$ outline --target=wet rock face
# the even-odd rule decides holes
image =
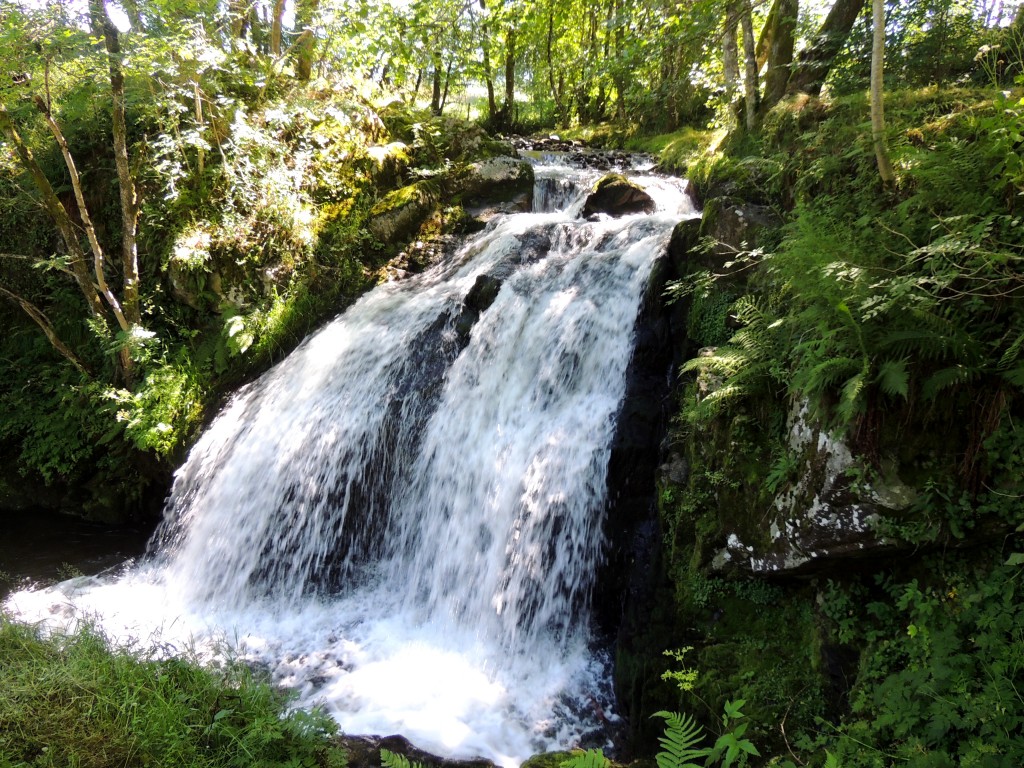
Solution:
[[[414,763],[441,768],[495,768],[494,764],[482,758],[466,760],[459,760],[442,758],[415,747],[405,738],[399,735],[381,736],[347,736],[341,736],[338,740],[348,753],[348,765],[352,768],[379,768],[381,764],[381,748],[404,756]]]
[[[735,201],[728,198],[716,198],[708,202],[705,208],[700,230],[700,235],[714,240],[716,244],[711,251],[713,255],[735,257],[737,250],[748,250],[764,243],[765,235],[778,230],[782,224],[781,217],[769,206]]]
[[[589,147],[584,141],[563,139],[556,135],[545,138],[512,137],[511,141],[518,151],[541,156],[558,155],[562,162],[573,167],[612,171],[622,171],[629,170],[638,166],[655,167],[658,158],[649,154],[610,149],[601,149]]]
[[[762,522],[762,529],[755,532],[734,530],[728,534],[725,546],[712,559],[711,570],[737,569],[760,575],[796,575],[832,570],[852,561],[894,552],[898,545],[879,533],[878,526],[883,519],[909,506],[914,500],[913,491],[893,475],[884,480],[856,481],[852,478],[863,476],[861,465],[842,441],[830,435],[810,419],[805,408],[795,408],[790,417],[790,451],[801,457],[796,481],[777,495]]]
[[[641,308],[635,328],[636,343],[627,375],[627,387],[619,415],[609,457],[608,480],[609,501],[604,531],[610,544],[606,562],[599,571],[594,592],[594,613],[600,631],[613,634],[632,631],[622,625],[630,619],[623,614],[636,606],[645,605],[656,573],[655,561],[660,533],[657,522],[655,479],[660,456],[660,444],[664,436],[672,402],[669,391],[672,360],[671,327],[661,298],[668,275],[667,258],[662,258],[652,272],[647,298]]]
[[[652,213],[656,207],[652,198],[640,187],[619,174],[608,174],[600,179],[595,185],[594,190],[586,200],[582,214],[585,219],[600,212],[615,217],[638,213]]]

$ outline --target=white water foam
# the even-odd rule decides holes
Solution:
[[[673,224],[688,211],[680,189],[660,180],[647,181],[659,200],[659,214],[583,223],[567,211],[503,217],[442,265],[418,278],[377,288],[230,402],[198,442],[177,477],[152,557],[117,577],[75,579],[47,590],[16,593],[6,607],[23,618],[67,624],[90,617],[117,642],[156,643],[171,653],[189,646],[212,658],[225,649],[268,668],[275,682],[297,689],[300,705],[323,704],[347,733],[401,733],[421,748],[451,758],[483,757],[513,767],[535,752],[572,746],[609,711],[606,664],[589,646],[588,607],[593,575],[602,557],[608,456],[631,353],[633,326],[652,265],[667,243]],[[466,335],[464,300],[484,274],[501,278],[500,290]],[[558,205],[576,208],[567,195]]]

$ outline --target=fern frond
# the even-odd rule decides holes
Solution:
[[[808,393],[817,394],[830,388],[838,382],[849,378],[862,368],[862,362],[845,356],[837,356],[819,363],[812,368],[802,386]]]
[[[1017,360],[1024,345],[1024,332],[1020,332],[1017,337],[1010,345],[1000,359],[998,366],[999,369],[1004,370],[1008,368]]]
[[[721,347],[712,354],[693,358],[685,363],[681,368],[681,372],[706,372],[726,376],[731,376],[741,371],[752,362],[751,357],[741,350],[733,347]]]
[[[410,761],[406,756],[392,752],[382,748],[380,751],[382,768],[427,768],[423,764],[416,761]]]
[[[724,412],[728,405],[746,395],[748,390],[740,386],[734,385],[725,385],[692,404],[685,409],[685,417],[692,423],[701,423],[709,421]]]
[[[863,370],[846,381],[842,389],[837,411],[842,420],[847,423],[852,422],[861,409],[863,404],[861,396],[866,386],[866,378]]]
[[[883,393],[892,397],[899,396],[906,400],[909,394],[909,375],[906,358],[897,360],[886,360],[879,367],[876,381]]]
[[[710,751],[706,748],[695,749],[694,745],[700,742],[703,737],[703,728],[693,720],[692,716],[664,711],[659,711],[652,716],[665,718],[666,724],[664,735],[658,738],[663,750],[656,755],[657,768],[700,768],[693,760],[706,757]]]
[[[612,762],[604,755],[602,749],[590,749],[583,752],[579,752],[574,754],[568,759],[560,763],[560,768],[609,768]]]
[[[915,360],[939,361],[946,360],[968,363],[976,362],[984,356],[984,350],[978,340],[955,321],[934,312],[916,310],[911,313],[910,319],[916,327],[893,331],[881,337],[877,348],[892,352],[893,356]]]
[[[823,768],[840,768],[840,765],[838,757],[827,750],[826,751],[826,759]]]
[[[955,386],[969,382],[979,375],[979,369],[961,365],[957,365],[942,369],[931,375],[924,383],[922,387],[922,394],[925,399],[932,400],[945,390]]]
[[[1011,368],[1001,373],[1004,379],[1013,385],[1021,389],[1024,389],[1024,361]]]

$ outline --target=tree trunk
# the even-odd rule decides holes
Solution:
[[[303,0],[297,3],[296,13],[298,23],[302,26],[302,30],[294,45],[296,58],[296,75],[299,80],[305,82],[311,78],[314,56],[316,37],[313,29],[315,20],[319,7],[319,0]]]
[[[276,57],[280,57],[282,50],[282,36],[283,18],[285,6],[284,0],[274,0],[274,5],[272,13],[270,40],[270,53]]]
[[[139,277],[136,239],[139,211],[137,192],[131,172],[127,147],[127,132],[125,112],[124,78],[118,32],[106,12],[103,0],[90,0],[90,13],[93,17],[93,24],[102,26],[105,46],[107,53],[112,101],[112,127],[115,161],[120,195],[122,226],[122,308],[125,321],[132,327],[141,325]],[[121,348],[120,357],[126,381],[130,386],[132,380],[133,363],[127,348]]]
[[[812,95],[818,95],[833,65],[835,58],[845,43],[864,5],[865,0],[835,0],[829,13],[810,45],[801,51],[785,91],[790,94],[802,92]]]
[[[79,215],[85,230],[93,254],[94,272],[99,291],[110,307],[122,331],[129,331],[131,327],[123,313],[119,301],[106,283],[104,253],[98,239],[88,210],[77,169],[66,140],[61,130],[47,110],[45,102],[37,96],[36,105],[43,114],[46,122],[60,149],[70,176],[73,191],[79,210]]]
[[[441,96],[442,82],[441,61],[440,54],[436,52],[432,55],[432,85],[430,110],[433,115],[440,116],[441,112]]]
[[[487,97],[488,110],[486,118],[492,126],[497,117],[497,113],[492,65],[491,66],[489,32],[486,17],[480,22],[482,60]],[[481,10],[486,11],[486,0],[479,0]],[[472,4],[469,8],[472,12]]]
[[[510,24],[506,33],[505,64],[504,68],[505,90],[504,104],[502,108],[504,115],[505,128],[511,128],[515,118],[514,112],[515,104],[515,74],[516,52],[516,30],[514,25]]]
[[[554,27],[554,4],[548,6],[548,23],[546,41],[546,57],[548,72],[549,86],[555,106],[555,119],[556,125],[561,125],[566,122],[564,108],[562,100],[562,89],[556,85],[552,51],[553,47]]]
[[[625,25],[621,17],[622,3],[617,1],[615,5],[614,32],[614,54],[615,62],[613,68],[613,81],[616,91],[616,121],[625,122],[627,112],[625,99],[626,77],[624,73],[623,52]]]
[[[746,122],[747,131],[754,131],[757,126],[758,104],[759,93],[758,82],[758,72],[756,60],[756,49],[752,21],[752,10],[749,0],[743,0],[740,17],[740,23],[742,30],[745,66],[744,75],[744,95]]]
[[[228,5],[228,12],[230,23],[231,38],[236,39],[240,39],[244,38],[248,27],[249,15],[249,4],[243,0],[229,0]]]
[[[92,373],[86,365],[63,341],[58,335],[52,324],[43,312],[30,301],[0,286],[0,294],[19,305],[26,313],[40,328],[56,351],[68,360],[75,368],[88,377],[92,378]]]
[[[884,186],[888,188],[893,185],[895,177],[886,146],[883,107],[883,68],[884,62],[885,28],[884,0],[873,0],[872,6],[873,28],[870,86],[872,136],[879,173]]]
[[[120,194],[122,221],[122,273],[124,285],[122,300],[125,316],[129,324],[136,325],[140,322],[138,262],[136,241],[139,210],[137,192],[131,172],[127,147],[127,131],[125,113],[124,77],[117,29],[106,15],[102,0],[91,0],[103,15],[104,39],[108,57],[112,99],[112,129],[115,159]]]
[[[444,85],[440,101],[438,115],[442,114],[448,100],[451,81],[451,75],[454,64],[454,60],[449,60],[445,70]]]
[[[785,93],[792,69],[794,50],[794,37],[799,8],[798,0],[775,0],[761,40],[766,42],[766,60],[767,66],[760,112],[765,113],[781,99]]]
[[[739,70],[739,57],[737,39],[737,32],[739,21],[739,11],[737,5],[737,0],[730,0],[727,6],[723,32],[722,52],[723,60],[723,72],[726,104],[732,105],[740,75]]]
[[[90,315],[105,318],[106,314],[100,296],[89,272],[84,252],[79,242],[74,226],[66,209],[57,196],[28,146],[24,144],[14,125],[4,105],[0,103],[0,128],[13,145],[23,168],[30,174],[47,210],[61,235],[68,253],[71,271],[85,299]]]

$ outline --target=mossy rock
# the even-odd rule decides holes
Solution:
[[[785,197],[782,178],[783,164],[777,159],[754,156],[735,158],[719,155],[709,160],[705,159],[695,164],[691,171],[689,190],[699,205],[706,205],[708,201],[714,198],[728,197],[748,203],[763,205],[777,204]]]
[[[522,763],[521,768],[560,768],[561,764],[572,758],[573,754],[569,751],[552,752],[540,753],[532,756]]]
[[[405,142],[396,141],[383,145],[372,146],[367,149],[367,154],[371,162],[369,171],[375,185],[379,188],[390,188],[398,185],[406,172],[412,160],[409,146]]]
[[[582,214],[584,218],[600,213],[615,217],[639,213],[652,213],[656,207],[654,201],[644,189],[620,174],[612,173],[604,176],[597,181],[586,201]]]
[[[467,166],[455,183],[465,207],[475,207],[489,204],[514,201],[525,196],[527,203],[532,196],[534,180],[533,166],[526,160],[508,156],[500,156],[486,159]]]
[[[700,239],[706,238],[714,242],[708,251],[695,251],[692,261],[696,269],[707,269],[722,277],[740,276],[740,282],[744,282],[749,265],[738,258],[741,253],[774,246],[781,235],[782,220],[774,210],[768,206],[751,203],[732,197],[717,197],[708,201],[705,207],[698,233]],[[733,279],[727,282],[737,282]]]
[[[440,189],[437,181],[426,178],[389,193],[371,209],[367,226],[370,233],[379,241],[387,245],[397,244],[410,238],[430,216],[438,206],[440,198]]]
[[[668,248],[669,258],[674,271],[673,277],[678,278],[684,277],[692,271],[690,267],[691,259],[700,237],[701,219],[691,218],[679,222],[673,230]]]

